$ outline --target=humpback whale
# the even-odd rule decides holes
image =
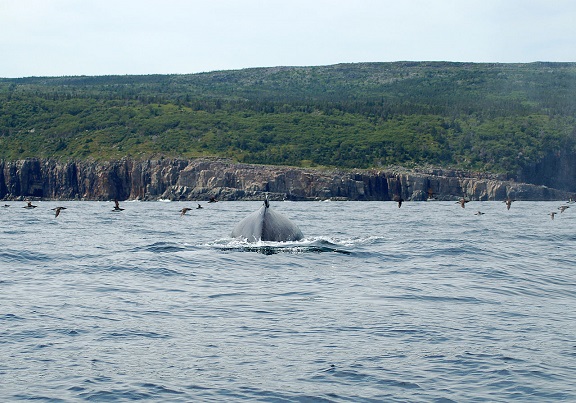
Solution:
[[[246,217],[236,225],[231,234],[231,237],[238,238],[245,238],[248,242],[267,241],[295,241],[300,240],[304,237],[300,229],[285,216],[271,209],[267,196],[261,209],[259,209]]]

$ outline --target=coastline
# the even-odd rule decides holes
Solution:
[[[129,159],[110,161],[62,161],[51,159],[29,159],[13,161],[0,161],[0,199],[5,200],[170,200],[203,201],[213,197],[219,200],[261,200],[266,193],[271,200],[313,201],[318,200],[387,201],[399,196],[406,200],[427,201],[429,189],[434,195],[434,200],[457,200],[462,197],[480,201],[513,199],[535,201],[566,200],[574,195],[569,192],[540,185],[518,182],[504,176],[434,168],[417,170],[398,167],[378,169],[321,169],[235,163],[229,160],[199,158],[195,159],[163,159],[138,161]]]

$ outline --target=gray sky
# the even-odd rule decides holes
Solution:
[[[275,66],[306,66],[356,62],[419,61],[518,62],[549,61],[576,61],[576,1],[571,0],[110,0],[0,0],[0,77],[83,75],[196,73],[206,71]]]

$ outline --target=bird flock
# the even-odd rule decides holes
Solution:
[[[114,206],[112,210],[114,212],[120,212],[126,210],[120,206],[120,202],[116,199],[114,199]],[[58,206],[52,209],[55,213],[55,218],[59,217],[62,211],[68,209],[63,206]],[[31,210],[36,208],[39,206],[32,204],[32,201],[27,201],[25,205],[21,207],[30,211]],[[187,212],[193,209],[186,207],[179,210],[181,216],[185,215]],[[213,197],[209,199],[208,203],[214,203],[219,201]],[[198,203],[196,209],[203,209],[202,205]],[[5,204],[1,207],[7,208],[11,206],[10,204]]]
[[[467,203],[469,203],[471,200],[465,197],[462,197],[455,203],[461,205],[461,208],[465,208]],[[394,195],[393,199],[397,204],[399,209],[405,200],[399,195]],[[508,197],[503,202],[506,206],[507,211],[511,209],[512,203],[516,200]],[[561,214],[571,207],[570,206],[564,204],[560,206],[558,208]],[[428,200],[434,200],[434,193],[430,188],[428,191]],[[553,221],[557,213],[558,212],[554,211],[548,214]],[[476,211],[475,215],[481,216],[485,214],[485,213],[481,211]],[[572,204],[576,202],[571,198],[565,204]]]
[[[512,204],[515,200],[510,198],[506,198],[503,202],[506,206],[506,210],[510,210]],[[465,208],[466,203],[470,202],[470,200],[463,197],[459,199],[458,204],[463,208]],[[560,210],[560,213],[564,213],[570,206],[565,205],[561,205],[561,206],[557,208]],[[550,216],[553,221],[555,217],[555,215],[558,213],[554,211],[549,213]],[[482,215],[486,213],[484,213],[480,211],[476,211],[475,215]],[[575,202],[570,198],[571,199],[565,203],[571,204]]]
[[[575,202],[571,197],[566,203],[558,207],[561,214],[571,207],[565,204],[574,204]],[[59,217],[62,211],[68,209],[63,206],[58,206],[50,209],[54,211],[55,218]],[[461,208],[465,208],[467,203],[469,203],[471,200],[465,197],[461,197],[455,204],[460,204]],[[120,212],[126,210],[121,207],[118,200],[114,198],[114,206],[112,210],[114,212]],[[392,198],[397,204],[399,209],[405,200],[400,195],[396,195]],[[503,201],[506,206],[507,211],[511,209],[512,203],[516,200],[508,198]],[[32,201],[27,201],[23,208],[26,209],[34,209],[39,206],[32,204]],[[189,207],[185,207],[179,210],[180,216],[183,216],[193,209]],[[547,214],[551,217],[552,221],[558,213],[557,211],[553,211]],[[428,200],[436,200],[433,198],[434,193],[430,190],[428,192]],[[216,198],[212,197],[208,201],[208,203],[214,203],[218,201]],[[478,211],[474,214],[480,216],[486,214],[482,211]],[[196,209],[203,209],[202,205],[198,203]],[[11,206],[5,203],[2,207],[7,208]]]

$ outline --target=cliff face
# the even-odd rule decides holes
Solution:
[[[546,156],[537,164],[525,168],[519,173],[518,178],[521,181],[542,185],[546,185],[553,188],[568,190],[572,190],[576,189],[576,153],[564,150],[563,151],[552,153]]]
[[[7,199],[39,198],[50,199],[121,200],[130,199],[153,200],[159,199],[182,200],[206,200],[212,197],[222,200],[240,200],[261,199],[266,191],[271,199],[307,200],[322,199],[365,200],[392,200],[396,194],[407,200],[426,200],[430,188],[438,200],[454,200],[463,196],[476,200],[501,200],[507,197],[523,200],[561,200],[572,196],[566,192],[542,186],[519,183],[492,176],[473,175],[465,172],[447,170],[409,171],[404,169],[347,171],[303,169],[289,167],[236,164],[223,160],[154,160],[142,161],[126,160],[107,162],[61,162],[54,160],[27,159],[16,161],[0,161],[0,198]]]

